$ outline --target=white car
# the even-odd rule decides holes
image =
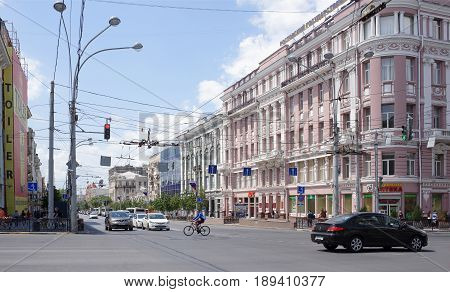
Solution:
[[[143,228],[143,220],[147,215],[148,214],[143,214],[139,213],[137,214],[133,214],[133,226],[137,228]]]
[[[170,223],[169,221],[164,214],[158,213],[149,213],[144,217],[143,222],[143,229],[152,230],[170,230]]]
[[[92,211],[94,212],[89,213],[89,219],[98,219],[98,212],[96,211]]]

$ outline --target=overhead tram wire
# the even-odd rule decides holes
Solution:
[[[156,8],[166,9],[183,10],[199,11],[210,12],[218,12],[241,13],[265,13],[288,14],[299,14],[318,13],[318,11],[293,11],[271,10],[261,10],[239,9],[233,9],[211,8],[194,7],[182,6],[164,5],[133,2],[129,2],[108,0],[89,0],[92,2],[106,3],[111,4],[131,6],[141,7]]]

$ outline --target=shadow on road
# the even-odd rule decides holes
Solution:
[[[415,252],[414,251],[404,248],[393,248],[389,250],[387,250],[376,248],[366,248],[357,253],[360,253],[358,254],[365,253],[409,253]],[[333,251],[330,251],[326,249],[320,249],[322,250],[318,250],[318,251],[326,253],[330,253],[343,254],[348,253],[352,254],[354,252],[349,251],[346,249],[337,249]],[[420,251],[422,253],[435,252],[434,250],[424,249]]]

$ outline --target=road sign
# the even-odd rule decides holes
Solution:
[[[111,157],[109,156],[101,156],[100,165],[101,166],[111,166]]]
[[[289,176],[297,176],[297,168],[289,168]]]
[[[304,202],[305,196],[303,195],[299,195],[298,198],[299,203],[300,202]]]
[[[196,202],[200,203],[204,200],[202,198],[198,197],[196,200]]]
[[[217,165],[209,165],[208,169],[208,173],[211,174],[217,174]]]
[[[69,195],[67,194],[62,194],[63,201],[64,200],[68,200],[69,199]]]
[[[243,176],[251,176],[251,168],[243,168]]]
[[[28,182],[28,191],[32,191],[30,192],[36,191],[38,190],[38,186],[37,182]]]
[[[297,193],[300,194],[304,194],[305,192],[305,187],[303,186],[298,186],[297,189]]]

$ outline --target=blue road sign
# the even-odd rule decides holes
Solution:
[[[300,194],[304,194],[305,192],[305,187],[303,186],[298,186],[297,189],[297,193]]]
[[[202,198],[198,197],[196,200],[196,202],[201,203],[203,201]]]
[[[305,196],[303,195],[299,195],[298,198],[299,203],[300,202],[304,202],[305,198]]]
[[[251,176],[251,168],[243,168],[243,176]]]
[[[208,169],[208,173],[211,174],[217,174],[217,165],[209,165]]]
[[[297,176],[297,172],[298,174],[297,169],[297,168],[289,168],[289,176]]]
[[[62,198],[65,200],[68,200],[69,199],[69,195],[67,194],[62,194]]]
[[[38,190],[38,186],[37,182],[28,182],[28,191],[36,191]]]

